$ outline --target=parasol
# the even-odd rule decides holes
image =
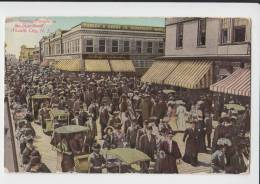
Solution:
[[[162,91],[164,92],[162,93],[169,94],[177,92],[174,90],[166,89]]]
[[[245,107],[241,105],[237,104],[225,104],[224,107],[228,109],[233,109],[239,111],[244,111],[245,109]]]

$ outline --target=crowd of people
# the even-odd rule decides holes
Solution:
[[[6,76],[12,102],[12,106],[20,105],[26,108],[29,114],[34,110],[34,114],[44,116],[49,113],[47,109],[56,108],[69,112],[69,123],[88,127],[91,131],[91,140],[88,144],[89,161],[91,166],[90,172],[101,173],[106,162],[100,150],[105,149],[124,148],[126,147],[139,150],[149,156],[151,161],[140,162],[141,172],[146,173],[154,172],[159,173],[178,173],[178,165],[183,161],[195,167],[200,165],[198,158],[199,153],[212,154],[211,166],[212,172],[239,173],[245,172],[248,168],[249,152],[250,112],[249,105],[242,112],[234,109],[224,109],[219,118],[218,125],[214,129],[213,116],[217,116],[212,109],[213,103],[210,95],[185,96],[172,90],[163,90],[167,87],[140,82],[140,78],[132,74],[104,73],[70,74],[60,72],[50,68],[42,68],[35,65],[25,64],[23,65],[10,65]],[[26,171],[47,171],[40,159],[40,153],[33,149],[33,139],[28,139],[24,150],[20,150],[30,168]],[[83,138],[75,135],[70,145],[66,149],[70,149],[71,155],[63,158],[62,167],[64,172],[73,171],[74,164],[72,157],[79,154],[84,146],[84,141],[76,141]],[[36,104],[33,110],[31,106],[31,95],[42,94],[50,96],[50,100],[43,103]],[[185,145],[185,151],[182,156],[178,143],[174,139],[175,134],[183,134],[183,141]],[[27,117],[29,122],[34,118]],[[150,162],[154,162],[154,166],[152,168]]]

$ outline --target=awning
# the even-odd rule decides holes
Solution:
[[[112,70],[114,72],[135,72],[135,68],[133,64],[132,60],[110,60],[111,71]]]
[[[174,71],[174,69],[178,66],[179,62],[177,61],[160,61],[153,63],[153,64],[148,70],[142,77],[141,80],[143,82],[147,82],[151,83],[162,84],[165,79],[170,73]]]
[[[54,68],[59,70],[68,71],[81,71],[80,68],[80,60],[78,59],[66,59],[62,60],[57,60],[55,65],[54,63]]]
[[[227,77],[220,81],[210,86],[210,90],[213,91],[221,93],[231,94],[235,95],[246,96],[250,96],[250,88],[251,86],[250,81],[250,77],[251,73],[249,69],[237,69],[236,71]]]
[[[170,75],[164,80],[164,84],[166,84],[185,88],[192,89],[199,89],[208,88],[212,82],[212,66],[211,62],[205,61],[181,61],[180,63]]]
[[[88,59],[86,60],[85,61],[85,71],[92,72],[110,72],[111,70],[109,65],[108,60],[104,59]]]

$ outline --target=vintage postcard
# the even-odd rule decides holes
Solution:
[[[197,173],[216,174],[250,174],[250,142],[251,106],[251,19],[247,17],[126,17],[50,17],[5,17],[5,57],[4,148],[4,166],[7,172],[46,173],[55,173],[59,172],[74,173],[153,173],[193,174]]]

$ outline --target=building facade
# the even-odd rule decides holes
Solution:
[[[40,48],[35,46],[34,50],[33,51],[33,63],[37,64],[38,63],[40,62]]]
[[[137,70],[141,71],[150,67],[153,61],[153,58],[164,55],[164,51],[165,29],[162,27],[138,26],[125,25],[103,24],[82,23],[66,31],[59,30],[40,40],[41,61],[46,60],[73,59],[80,59],[81,61],[82,67],[84,67],[84,60],[89,59],[125,59],[132,60]]]
[[[26,45],[22,45],[21,48],[19,57],[19,61],[22,62],[31,62],[33,59],[33,54],[34,48],[26,47]]]
[[[166,18],[166,45],[165,56],[167,57],[192,58],[190,59],[199,58],[203,58],[214,61],[214,79],[219,80],[233,72],[236,68],[250,67],[251,55],[251,22],[249,19],[237,18]]]

